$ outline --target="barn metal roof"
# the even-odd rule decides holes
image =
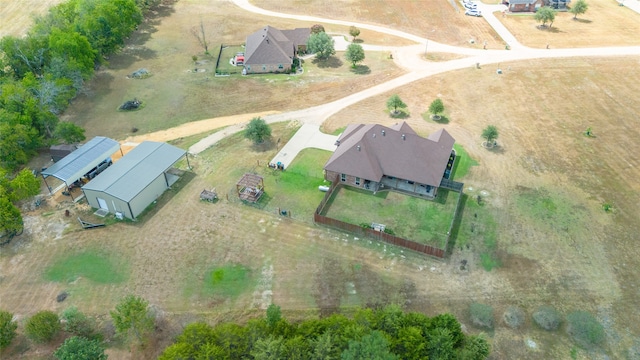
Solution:
[[[53,176],[64,182],[67,186],[73,183],[114,153],[120,148],[120,144],[115,140],[105,137],[97,136],[75,150],[50,167],[41,172],[44,177]]]
[[[155,179],[168,169],[187,153],[187,151],[165,143],[146,141],[137,146],[125,155],[118,161],[108,168],[98,176],[83,187],[83,190],[89,190],[100,191],[115,197],[124,201],[129,202],[145,188]]]

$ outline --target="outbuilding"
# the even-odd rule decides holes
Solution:
[[[129,218],[134,219],[141,213],[166,190],[180,178],[169,170],[185,155],[187,151],[165,143],[145,141],[134,148],[97,177],[85,185],[82,189],[89,204],[94,208],[101,209],[106,212]]]

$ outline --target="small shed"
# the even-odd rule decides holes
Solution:
[[[59,145],[52,145],[50,148],[50,153],[51,159],[54,163],[59,161],[65,157],[70,154],[78,148],[76,145],[68,144],[63,144]]]
[[[264,185],[263,178],[256,174],[251,174],[247,173],[237,182],[236,186],[238,195],[241,200],[252,202],[257,202],[264,193]]]
[[[103,209],[111,213],[121,214],[130,219],[134,219],[141,213],[166,190],[180,178],[170,170],[176,162],[186,155],[186,151],[165,143],[145,141],[134,148],[119,160],[82,188],[89,204],[94,208]]]

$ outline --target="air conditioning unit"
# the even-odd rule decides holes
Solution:
[[[116,219],[121,220],[125,219],[124,218],[124,216],[122,212],[116,212],[115,215]]]

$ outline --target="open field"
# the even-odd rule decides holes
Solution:
[[[0,0],[0,18],[3,22],[0,26],[0,38],[9,35],[19,37],[26,34],[29,28],[33,23],[33,16],[41,16],[46,14],[49,8],[63,2],[65,0]]]
[[[138,128],[138,134],[170,128],[187,122],[217,117],[258,111],[298,109],[327,102],[389,80],[403,73],[385,54],[368,53],[364,64],[370,69],[368,74],[357,74],[350,71],[350,66],[342,60],[343,54],[338,54],[328,63],[315,63],[311,60],[305,61],[305,72],[302,76],[272,75],[225,77],[213,77],[218,44],[243,44],[246,36],[266,24],[280,28],[306,27],[312,24],[290,20],[274,19],[244,12],[229,2],[218,2],[213,5],[203,0],[184,0],[159,7],[131,38],[129,43],[121,53],[110,57],[109,65],[97,72],[95,79],[88,84],[88,92],[78,97],[62,118],[78,123],[87,129],[87,136],[100,135],[122,139],[132,134],[132,128]],[[203,18],[204,25],[209,33],[210,55],[205,55],[197,40],[190,32],[199,17]],[[142,100],[146,105],[143,110],[134,112],[120,112],[116,109],[125,101],[134,98]],[[153,76],[145,79],[130,79],[126,76],[141,68],[147,68]],[[198,72],[193,72],[193,55],[198,56]],[[376,44],[389,44],[390,39],[376,38]],[[336,26],[335,31],[349,32],[346,28]]]
[[[316,16],[342,20],[351,20],[363,23],[370,23],[400,30],[425,37],[441,43],[458,46],[483,48],[479,41],[473,44],[468,43],[470,39],[480,39],[487,40],[487,49],[504,49],[504,43],[487,23],[478,19],[464,15],[464,10],[458,1],[401,1],[331,0],[308,1],[302,0],[287,1],[269,0],[254,0],[250,2],[259,7],[274,11],[295,14],[301,13]],[[360,38],[366,43],[370,43],[378,36],[363,29]]]
[[[409,106],[409,124],[423,136],[444,126],[480,165],[472,167],[462,179],[467,197],[450,259],[440,262],[366,239],[361,239],[223,199],[214,204],[199,202],[198,195],[203,188],[217,187],[219,193],[232,193],[239,175],[269,161],[277,150],[272,147],[255,147],[237,137],[226,139],[191,160],[195,172],[177,183],[139,223],[117,223],[102,229],[82,231],[74,217],[91,213],[84,205],[46,203],[44,209],[24,212],[26,231],[0,252],[0,299],[2,308],[16,313],[19,322],[41,309],[60,311],[72,304],[108,323],[108,313],[122,296],[133,292],[149,300],[161,313],[163,328],[145,353],[129,353],[125,347],[109,349],[110,359],[153,359],[185,323],[203,319],[211,322],[243,320],[262,313],[262,308],[271,301],[283,307],[285,315],[295,319],[358,304],[398,303],[431,315],[444,311],[454,313],[470,332],[477,332],[468,319],[468,304],[478,301],[495,307],[497,329],[488,335],[493,345],[492,359],[566,359],[575,346],[563,332],[542,332],[529,319],[538,305],[551,304],[565,314],[577,310],[591,311],[605,326],[608,341],[603,350],[577,350],[578,358],[633,359],[639,352],[640,323],[636,315],[640,293],[639,214],[640,142],[639,58],[631,57],[523,61],[499,65],[505,73],[496,76],[496,66],[472,67],[419,81],[396,91]],[[192,65],[191,55],[199,52],[195,42],[185,41],[195,13],[214,12],[201,1],[182,0],[152,20],[125,53],[111,58],[113,68],[101,72],[91,94],[76,101],[67,116],[89,126],[88,134],[126,134],[133,125],[148,131],[199,118],[210,118],[215,105],[222,88],[209,87],[195,94],[185,93],[187,80],[178,80]],[[115,254],[130,267],[128,279],[121,283],[98,283],[84,276],[69,281],[48,281],[44,275],[70,254],[80,254],[87,249],[108,257]],[[384,109],[389,94],[382,94],[341,111],[324,124],[329,133],[354,121],[394,124]],[[204,287],[218,269],[227,269],[237,264],[244,266],[248,286],[240,295],[212,296]],[[352,84],[328,77],[315,87],[317,104],[378,81],[377,77],[361,85],[359,76]],[[159,102],[125,118],[104,119],[124,99],[146,92]],[[293,98],[268,90],[262,99],[248,98],[226,113],[263,111],[272,97],[280,110],[288,107]],[[257,17],[235,12],[228,3],[215,3],[222,15],[211,14],[230,28],[242,28],[241,21]],[[17,345],[2,353],[2,358],[44,358],[51,347]],[[449,124],[426,122],[419,116],[437,96],[443,99]],[[524,326],[515,331],[502,324],[501,315],[510,304],[522,307],[528,316]],[[499,131],[498,148],[491,151],[481,148],[481,130],[492,123]],[[148,67],[155,75],[138,83],[123,76],[141,67]],[[292,133],[282,123],[274,127],[274,135],[286,139]],[[483,269],[486,256],[502,265],[488,272]],[[237,41],[237,33],[224,30],[222,37],[225,42]],[[63,290],[72,294],[61,304],[54,299]],[[604,202],[614,204],[612,214],[601,210]],[[592,128],[596,138],[582,136],[587,127]],[[272,89],[266,79],[259,89]],[[321,297],[323,288],[336,291]],[[64,217],[64,209],[70,209],[72,217]],[[535,349],[526,345],[528,340],[535,342]]]
[[[617,1],[603,0],[589,0],[588,4],[589,8],[585,14],[579,15],[576,20],[570,12],[558,12],[551,28],[537,28],[541,24],[535,21],[532,14],[522,14],[514,13],[503,17],[498,14],[496,16],[518,40],[523,45],[535,48],[545,48],[548,43],[551,48],[566,48],[612,46],[635,46],[640,45],[640,27],[639,14],[628,8],[619,6]]]

